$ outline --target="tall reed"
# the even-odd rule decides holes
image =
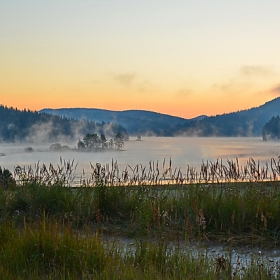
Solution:
[[[140,163],[133,167],[128,165],[121,171],[116,160],[102,166],[99,162],[95,164],[90,163],[90,173],[83,170],[82,174],[75,174],[78,164],[73,161],[67,161],[60,159],[60,163],[56,168],[51,162],[48,166],[45,164],[36,163],[34,168],[31,166],[25,167],[15,166],[14,175],[17,182],[22,184],[28,182],[42,183],[47,185],[58,184],[65,186],[95,186],[101,183],[107,186],[134,186],[149,185],[153,186],[174,184],[179,185],[202,183],[214,183],[245,182],[280,181],[280,158],[273,158],[268,162],[261,163],[250,157],[244,165],[240,165],[238,158],[230,160],[217,159],[216,161],[202,161],[200,169],[187,165],[186,171],[179,168],[173,168],[171,159],[167,162],[164,160],[162,164],[151,161],[148,166],[144,166]]]
[[[118,231],[127,236],[156,236],[167,235],[172,239],[176,238],[185,239],[222,239],[229,240],[233,243],[261,244],[269,243],[274,246],[279,243],[280,231],[279,227],[280,221],[280,185],[276,182],[268,182],[254,183],[201,184],[185,186],[161,187],[141,186],[132,188],[128,186],[108,187],[101,184],[93,188],[89,187],[75,188],[65,188],[60,185],[49,186],[36,183],[28,183],[18,186],[15,190],[0,192],[0,221],[12,220],[19,225],[23,225],[23,221],[30,223],[41,219],[43,212],[48,218],[58,220],[62,223],[70,223],[77,228],[82,228],[86,226],[108,233]]]

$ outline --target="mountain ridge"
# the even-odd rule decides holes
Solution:
[[[222,114],[205,118],[197,121],[190,124],[186,124],[181,126],[177,126],[174,130],[174,134],[182,134],[188,136],[224,136],[228,137],[231,136],[261,136],[263,127],[271,118],[275,116],[280,115],[280,97],[277,97],[257,107],[253,107],[250,109],[242,110],[234,112]]]
[[[137,134],[156,135],[163,136],[167,135],[169,130],[175,126],[193,120],[197,120],[206,116],[201,116],[191,119],[185,119],[181,117],[171,116],[171,115],[144,110],[130,110],[116,111],[104,109],[88,108],[64,108],[54,109],[46,108],[39,111],[39,112],[44,113],[57,115],[80,120],[85,119],[90,121],[103,122],[111,122],[115,123],[120,124],[125,127],[129,134]],[[162,127],[162,123],[165,123],[166,127]]]
[[[101,124],[96,122],[73,120],[54,115],[41,113],[24,109],[25,110],[19,110],[15,108],[0,105],[0,142],[42,142],[65,141],[71,141],[79,139],[88,133],[92,133],[105,134],[110,137],[114,136],[119,132],[126,136],[128,135],[124,127],[111,123],[105,123]]]
[[[106,109],[88,108],[62,108],[56,109],[46,108],[39,111],[44,113],[57,115],[75,119],[85,119],[90,121],[103,122],[113,122],[124,126],[129,134],[134,135],[140,134],[143,135],[170,136],[184,135],[189,136],[260,136],[265,123],[269,121],[272,117],[280,114],[280,96],[259,106],[234,112],[221,114],[214,116],[210,116],[202,115],[195,118],[187,119],[157,112],[144,110],[135,110],[135,109],[120,111],[115,111]]]

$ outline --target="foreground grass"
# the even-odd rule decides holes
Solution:
[[[77,229],[87,227],[107,233],[118,234],[129,237],[150,236],[167,236],[173,239],[180,239],[231,240],[231,242],[256,244],[261,245],[278,245],[280,238],[280,189],[277,182],[269,183],[235,183],[219,185],[207,185],[199,184],[180,187],[171,186],[163,188],[141,186],[133,188],[129,187],[106,187],[101,185],[91,188],[66,188],[58,184],[51,187],[33,183],[27,183],[22,186],[17,186],[13,191],[0,191],[0,212],[2,221],[12,220],[19,226],[23,226],[23,219],[27,223],[32,223],[42,219],[43,212],[47,218],[71,225]]]
[[[275,272],[279,269],[275,263],[273,273],[270,266],[256,262],[245,268],[235,272],[230,262],[231,255],[213,260],[206,255],[193,255],[181,250],[170,250],[169,242],[192,240],[219,241],[234,245],[238,244],[265,247],[278,246],[280,230],[280,190],[277,182],[247,183],[239,183],[208,185],[199,184],[179,187],[175,186],[159,187],[106,187],[100,184],[92,188],[67,188],[58,183],[50,187],[42,184],[28,182],[9,190],[0,190],[0,278],[5,279],[172,279],[277,279]],[[116,244],[108,244],[98,238],[104,234],[135,238],[136,242],[132,249]]]
[[[233,268],[230,255],[213,259],[205,255],[193,255],[184,251],[170,248],[166,242],[136,241],[132,249],[116,243],[106,243],[95,235],[87,233],[83,235],[78,234],[69,227],[59,226],[55,223],[48,223],[44,220],[34,227],[26,226],[20,231],[10,225],[1,225],[0,230],[1,241],[0,246],[1,251],[0,260],[0,279],[277,279],[277,266],[272,267],[267,264],[260,264],[257,259],[245,268]]]

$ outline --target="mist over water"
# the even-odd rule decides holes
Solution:
[[[171,157],[173,167],[181,168],[182,172],[186,169],[187,165],[198,168],[201,166],[202,161],[214,161],[218,159],[228,160],[238,158],[241,165],[251,158],[262,162],[269,161],[272,157],[277,158],[280,154],[280,142],[266,142],[259,138],[225,138],[177,137],[143,137],[141,141],[136,141],[132,138],[125,142],[125,147],[123,151],[86,152],[69,151],[65,152],[55,152],[48,150],[52,143],[46,144],[23,143],[19,144],[0,144],[0,154],[5,154],[0,156],[0,166],[8,169],[13,170],[15,166],[34,166],[38,161],[47,165],[51,163],[55,165],[60,163],[60,157],[64,160],[74,160],[78,165],[76,173],[81,173],[83,169],[87,172],[90,172],[90,163],[94,164],[99,163],[103,165],[117,161],[119,167],[122,171],[128,165],[135,167],[138,163],[148,167],[150,161],[163,163],[164,159],[168,164]],[[75,147],[76,143],[65,143],[61,142],[62,145],[67,145],[71,148]],[[33,152],[25,152],[26,147],[32,147]]]

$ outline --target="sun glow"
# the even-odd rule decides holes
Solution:
[[[204,114],[214,115],[258,106],[279,95],[279,39],[274,35],[280,33],[280,21],[277,12],[280,8],[280,2],[260,3],[251,4],[238,1],[227,5],[220,3],[204,4],[188,3],[178,0],[173,3],[165,1],[160,6],[154,1],[142,1],[134,5],[123,0],[117,2],[110,0],[99,3],[73,0],[67,1],[67,5],[50,1],[46,3],[38,3],[34,0],[29,0],[25,3],[15,3],[5,0],[0,3],[0,25],[6,27],[0,31],[1,45],[0,62],[0,102],[4,105],[35,110],[46,108],[76,107],[99,108],[114,110],[143,109],[189,118]]]

